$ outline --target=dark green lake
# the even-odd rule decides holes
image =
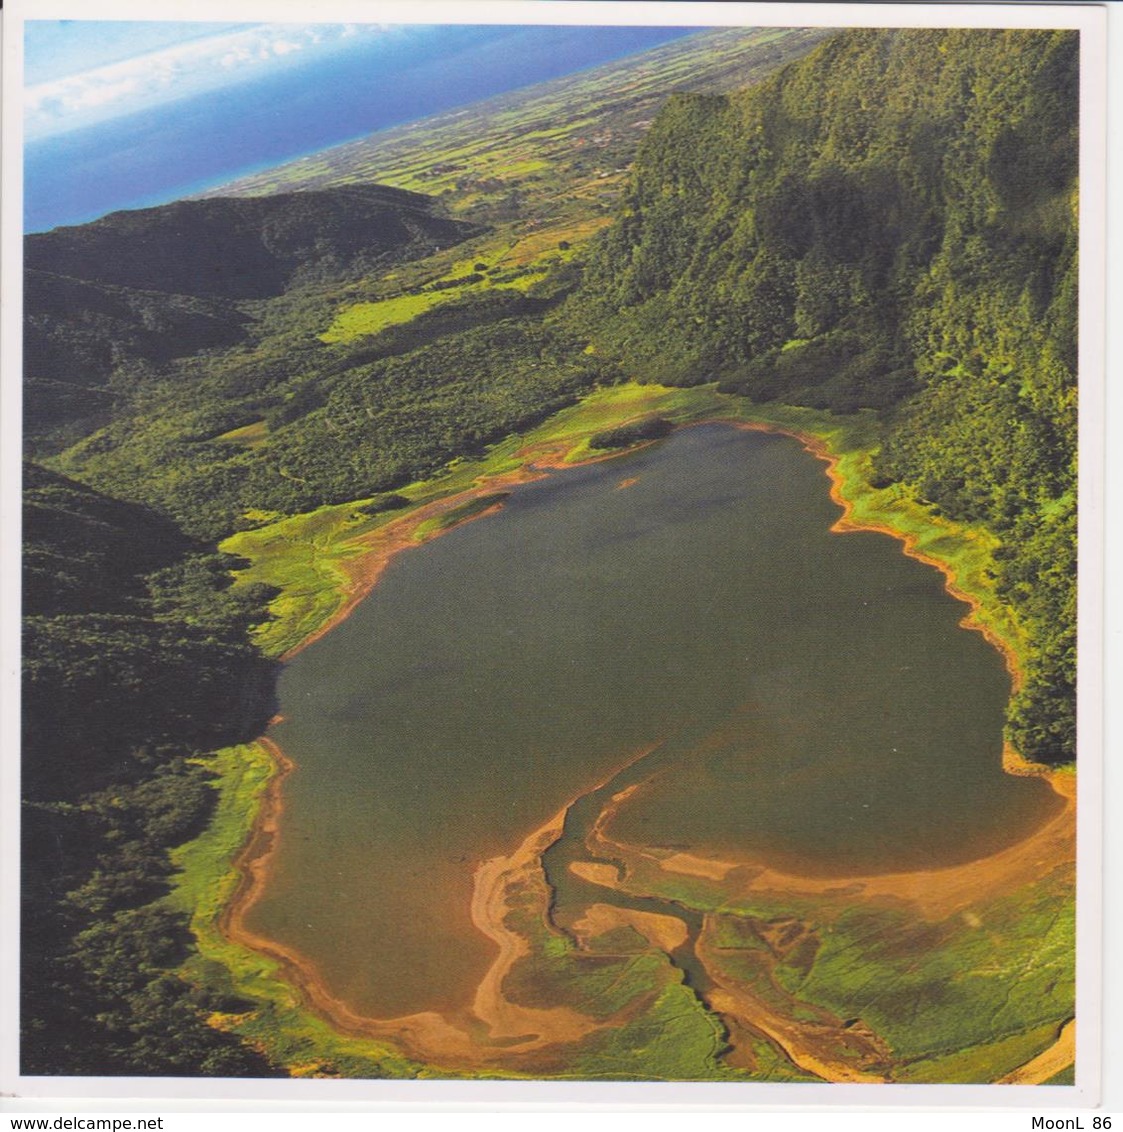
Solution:
[[[303,952],[348,1005],[378,1017],[465,1006],[495,951],[468,918],[473,872],[481,860],[513,850],[526,835],[644,749],[653,754],[627,773],[645,784],[609,829],[620,840],[724,857],[752,857],[811,873],[883,872],[964,862],[1010,844],[1043,822],[1059,803],[1045,783],[1001,773],[1002,715],[1010,684],[1001,656],[981,635],[958,626],[967,608],[946,593],[941,573],[904,555],[899,541],[874,532],[831,534],[838,513],[823,466],[792,438],[709,425],[681,430],[663,443],[615,460],[556,473],[515,490],[502,510],[398,556],[353,616],[288,663],[279,687],[284,721],[273,734],[298,767],[286,783],[280,842],[268,890],[248,914],[251,928]]]

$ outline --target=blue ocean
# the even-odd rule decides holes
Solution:
[[[224,184],[239,177],[383,129],[629,55],[688,34],[695,29],[604,27],[464,27],[437,28],[392,59],[364,48],[338,54],[329,61],[27,144],[25,151],[25,230],[31,232],[90,221],[110,211],[152,206]]]

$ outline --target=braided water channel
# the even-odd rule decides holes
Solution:
[[[684,941],[667,954],[682,973],[685,981],[703,1000],[713,981],[695,953],[695,945],[703,925],[703,914],[685,904],[652,896],[634,894],[615,888],[609,889],[585,879],[573,866],[590,861],[589,836],[614,795],[636,785],[688,753],[698,741],[705,740],[706,729],[697,725],[687,728],[685,733],[647,753],[605,783],[576,800],[567,811],[562,834],[542,855],[542,868],[552,893],[551,918],[555,927],[571,932],[582,911],[597,903],[607,903],[619,908],[681,920],[685,928]],[[608,865],[621,873],[622,862],[597,858],[594,863]]]
[[[726,860],[761,860],[811,876],[962,864],[1017,842],[1056,813],[1058,799],[1045,782],[1002,773],[1002,712],[1011,687],[1003,659],[982,635],[959,626],[967,607],[948,595],[940,572],[903,554],[900,542],[876,532],[831,533],[838,514],[822,464],[789,437],[706,424],[678,431],[666,441],[620,458],[559,472],[515,488],[502,509],[395,558],[354,614],[287,664],[280,683],[281,722],[271,734],[297,767],[284,783],[279,833],[264,892],[245,915],[250,930],[306,958],[333,996],[361,1015],[385,1019],[428,1010],[462,1015],[497,952],[470,920],[473,879],[482,861],[506,854],[568,804],[566,833],[545,855],[557,922],[564,927],[594,902],[682,918],[690,938],[671,957],[699,991],[707,979],[692,951],[700,919],[688,909],[589,884],[568,866],[589,856],[587,835],[611,796],[635,787],[608,823],[608,834],[623,843]]]

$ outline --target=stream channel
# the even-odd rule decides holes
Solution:
[[[573,876],[567,862],[590,859],[584,836],[613,793],[637,787],[605,828],[615,841],[725,860],[761,860],[788,871],[824,876],[931,868],[978,859],[1026,836],[1053,814],[1060,802],[1043,780],[1006,775],[1001,768],[1003,710],[1011,685],[1002,656],[980,633],[961,628],[966,606],[948,594],[940,571],[904,555],[900,542],[879,532],[831,533],[839,513],[822,463],[793,438],[713,424],[680,429],[665,441],[610,460],[559,471],[515,489],[501,509],[397,556],[351,617],[292,659],[280,679],[281,722],[270,733],[297,766],[285,783],[279,841],[264,894],[246,913],[249,928],[305,955],[337,998],[370,1017],[464,1011],[496,951],[469,919],[473,876],[481,861],[510,852],[567,804],[573,803],[563,838],[545,856],[559,923],[572,922],[583,904],[613,902],[693,919],[679,907],[624,897]],[[696,977],[688,945],[675,960]]]

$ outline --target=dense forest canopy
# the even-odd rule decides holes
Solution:
[[[1058,763],[1074,757],[1074,684],[1078,37],[1071,32],[854,31],[838,37],[759,86],[733,96],[674,97],[641,148],[622,216],[593,254],[574,312],[603,357],[649,379],[683,385],[719,379],[723,390],[846,413],[865,407],[879,410],[885,427],[877,467],[885,482],[902,481],[947,516],[984,524],[1003,540],[998,584],[1034,643],[1010,718],[1010,738],[1029,758]]]
[[[566,254],[534,286],[475,290],[495,270],[474,251],[449,300],[377,333],[332,343],[320,335],[352,285],[480,233],[424,196],[376,186],[173,204],[27,238],[26,319],[25,580],[25,1071],[272,1074],[268,1060],[202,1020],[239,1004],[170,974],[190,944],[183,922],[159,903],[171,871],[166,850],[206,824],[213,793],[196,753],[258,735],[271,714],[274,667],[249,644],[249,626],[267,617],[268,590],[229,587],[232,562],[212,544],[263,514],[290,514],[395,489],[547,416],[596,385],[627,376],[679,385],[717,381],[729,395],[878,417],[877,473],[945,515],[984,527],[1000,539],[994,578],[1027,637],[1022,684],[1009,709],[1008,738],[1028,758],[1058,764],[1074,758],[1077,35],[1066,31],[867,31],[844,31],[758,85],[729,95],[674,95],[658,114],[639,151],[615,220],[584,259]],[[451,284],[420,275],[399,284],[410,299]],[[628,432],[600,437],[609,447],[638,439]]]
[[[238,1005],[237,1000],[189,985],[172,973],[190,946],[186,917],[160,906],[172,872],[166,850],[203,829],[214,807],[210,775],[195,759],[201,750],[258,735],[272,712],[273,665],[246,641],[246,626],[262,617],[268,592],[229,593],[231,560],[185,537],[170,521],[139,505],[123,503],[34,465],[25,466],[22,793],[23,1068],[26,1073],[275,1075],[267,1059],[204,1023],[205,1013]]]

